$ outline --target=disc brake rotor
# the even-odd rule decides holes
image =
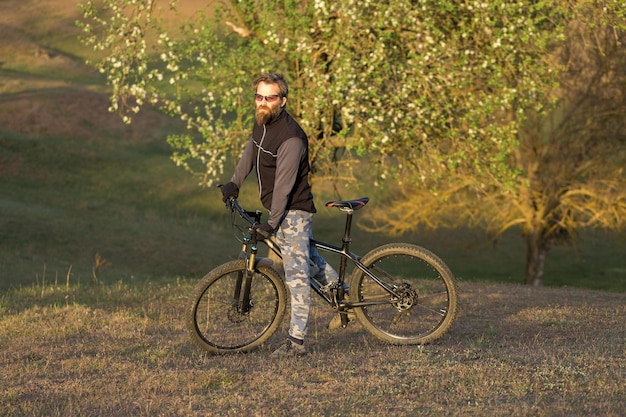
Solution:
[[[397,310],[401,311],[405,311],[411,309],[417,302],[418,297],[417,292],[413,289],[406,283],[403,288],[399,288],[397,291],[399,297],[392,303]]]

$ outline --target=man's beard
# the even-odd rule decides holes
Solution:
[[[259,125],[264,125],[274,118],[278,116],[281,110],[281,106],[272,107],[265,105],[261,105],[256,108],[255,115],[256,120]]]

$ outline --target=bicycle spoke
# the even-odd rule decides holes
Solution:
[[[229,351],[248,350],[259,345],[269,338],[280,323],[285,309],[286,301],[286,292],[280,276],[270,269],[254,273],[251,283],[249,306],[240,306],[238,296],[244,266],[243,262],[234,261],[215,270],[199,283],[194,298],[194,302],[188,314],[188,328],[194,342],[206,350],[219,353]]]
[[[356,301],[364,306],[355,311],[365,327],[381,339],[394,343],[410,344],[415,343],[426,343],[442,335],[451,324],[456,312],[456,294],[452,277],[447,268],[438,258],[422,248],[406,244],[390,244],[373,251],[363,257],[362,261],[377,278],[390,289],[391,294],[376,280],[359,270],[353,277],[352,284],[358,295]],[[384,299],[387,303],[375,303]]]

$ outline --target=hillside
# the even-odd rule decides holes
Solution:
[[[144,110],[129,127],[123,124],[118,116],[107,112],[109,104],[101,76],[84,63],[89,54],[77,39],[79,32],[74,23],[80,17],[76,1],[59,0],[37,1],[10,0],[0,3],[0,262],[0,288],[70,275],[76,280],[91,281],[96,254],[110,261],[110,266],[101,270],[101,276],[112,270],[110,277],[149,276],[157,278],[172,274],[201,274],[208,269],[207,256],[212,247],[206,238],[212,228],[208,211],[214,196],[197,188],[192,178],[169,161],[169,149],[165,142],[167,133],[180,128],[175,122],[154,111]],[[200,3],[187,1],[182,4]]]
[[[393,347],[373,339],[357,322],[332,334],[324,329],[333,313],[315,301],[311,322],[309,355],[300,361],[273,361],[267,356],[285,336],[285,327],[261,350],[245,355],[205,356],[192,345],[184,329],[184,312],[196,279],[222,260],[234,257],[239,248],[216,190],[199,190],[191,177],[171,162],[164,135],[181,127],[156,112],[147,109],[128,127],[107,111],[108,103],[102,78],[83,62],[89,54],[76,39],[76,0],[4,0],[0,2],[0,370],[0,415],[9,417],[42,415],[109,416],[295,416],[416,416],[626,416],[624,355],[626,290],[625,243],[623,237],[594,233],[583,236],[576,246],[553,249],[546,264],[546,282],[570,288],[529,288],[517,285],[523,275],[524,247],[515,231],[487,248],[479,232],[462,230],[401,237],[435,250],[459,277],[460,313],[450,332],[431,346]],[[316,236],[336,242],[342,219],[320,210],[316,222]],[[389,239],[356,231],[354,246],[360,252]],[[207,1],[182,0],[186,14]],[[247,202],[255,201],[253,186]],[[92,285],[95,266],[98,284]]]
[[[69,274],[73,280],[90,283],[98,255],[109,262],[98,271],[99,279],[112,280],[134,277],[158,279],[201,275],[222,259],[232,256],[237,246],[228,227],[218,193],[214,190],[199,190],[190,176],[171,162],[165,136],[182,126],[156,112],[146,109],[128,127],[107,110],[109,104],[103,78],[83,62],[93,54],[78,42],[79,31],[74,22],[81,17],[75,0],[6,0],[0,3],[0,266],[0,288],[60,279]],[[515,230],[492,246],[487,246],[481,232],[458,230],[399,238],[429,247],[440,255],[460,278],[520,283],[524,269],[524,246]],[[623,259],[626,243],[625,237],[596,233],[581,236],[574,247],[555,248],[549,255],[546,265],[546,282],[550,285],[578,285],[590,288],[626,291],[626,264]],[[316,222],[316,234],[325,239],[337,240],[335,229],[342,221],[321,209]],[[355,242],[358,250],[366,250],[389,238],[371,235]],[[181,17],[191,16],[198,7],[206,7],[206,1],[183,0]],[[323,190],[317,190],[318,207],[326,200]],[[254,186],[249,186],[249,201],[254,202]],[[354,198],[366,193],[354,191]]]

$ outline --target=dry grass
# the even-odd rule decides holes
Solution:
[[[270,350],[283,339],[284,330],[265,348],[252,354],[225,356],[205,356],[190,343],[183,327],[183,312],[193,281],[174,284],[121,284],[91,288],[56,286],[17,290],[5,294],[0,307],[0,386],[0,416],[62,415],[99,416],[291,416],[459,415],[526,416],[619,416],[626,415],[624,321],[626,310],[626,295],[571,289],[533,289],[515,285],[461,284],[462,311],[451,332],[435,344],[422,347],[392,347],[374,340],[357,324],[330,334],[323,328],[331,314],[319,304],[314,308],[309,344],[310,354],[304,358],[279,361],[269,357]]]

